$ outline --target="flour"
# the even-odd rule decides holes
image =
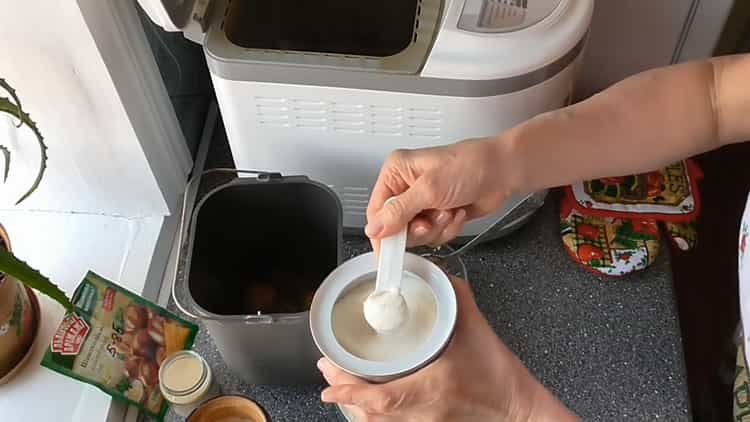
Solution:
[[[363,307],[364,315],[365,319],[372,328],[379,333],[389,333],[401,327],[409,317],[406,302],[399,289],[387,289],[389,290],[375,291],[369,295],[365,301]]]
[[[375,285],[374,277],[364,281],[353,287],[339,298],[333,308],[331,320],[334,335],[343,348],[359,358],[374,361],[387,361],[403,357],[419,348],[431,334],[435,324],[437,313],[437,301],[429,285],[424,281],[410,273],[404,273],[401,285],[401,293],[406,303],[408,317],[400,328],[385,334],[378,334],[365,320],[363,305],[368,296],[373,292]]]

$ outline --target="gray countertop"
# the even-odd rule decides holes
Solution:
[[[623,279],[600,278],[581,269],[563,251],[558,233],[559,222],[554,204],[548,203],[533,220],[518,232],[505,238],[478,246],[464,257],[470,280],[480,307],[497,333],[543,383],[585,420],[618,421],[691,420],[679,325],[667,247],[650,269]],[[337,419],[335,409],[318,401],[323,386],[276,387],[247,385],[228,370],[205,329],[200,330],[194,349],[208,359],[224,393],[246,395],[265,408],[273,422],[290,421],[324,421]],[[348,238],[345,243],[345,259],[370,249],[364,239]],[[181,420],[170,411],[166,421]]]

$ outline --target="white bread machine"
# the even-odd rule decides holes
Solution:
[[[183,31],[188,38],[203,45],[236,168],[275,171],[286,175],[301,174],[329,185],[341,199],[345,228],[360,229],[366,224],[365,212],[371,188],[385,157],[394,149],[424,147],[497,134],[536,115],[566,105],[570,98],[580,65],[593,9],[593,0],[383,0],[365,3],[347,0],[138,0],[151,19],[168,31]],[[497,217],[491,216],[467,225],[463,236],[477,234]],[[511,224],[518,225],[529,216],[529,212]],[[506,225],[498,233],[513,229]],[[504,205],[509,209],[517,198]]]

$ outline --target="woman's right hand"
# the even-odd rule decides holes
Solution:
[[[504,159],[506,146],[500,138],[488,138],[461,142],[445,146],[415,150],[399,150],[392,153],[384,163],[372,193],[367,212],[368,223],[365,230],[367,235],[375,241],[396,233],[408,224],[409,245],[439,245],[451,240],[460,233],[466,221],[487,215],[497,209],[513,190],[509,182],[507,166],[512,160]],[[391,196],[397,199],[385,203]]]

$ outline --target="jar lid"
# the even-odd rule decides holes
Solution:
[[[184,404],[192,402],[198,399],[207,391],[210,386],[212,374],[206,360],[196,352],[189,350],[184,350],[171,355],[161,364],[159,371],[159,382],[160,390],[167,400],[176,404]]]
[[[375,255],[371,252],[350,259],[337,268],[325,279],[316,292],[310,311],[310,325],[313,338],[318,348],[332,363],[348,373],[377,381],[383,381],[407,374],[424,366],[440,353],[450,340],[457,317],[457,303],[452,284],[443,270],[432,262],[420,256],[407,252],[404,259],[404,270],[413,274],[425,281],[433,292],[437,305],[436,319],[432,331],[425,341],[414,351],[398,359],[386,361],[373,361],[360,358],[351,353],[342,346],[335,336],[331,320],[334,305],[342,295],[361,282],[375,274],[377,267]]]

